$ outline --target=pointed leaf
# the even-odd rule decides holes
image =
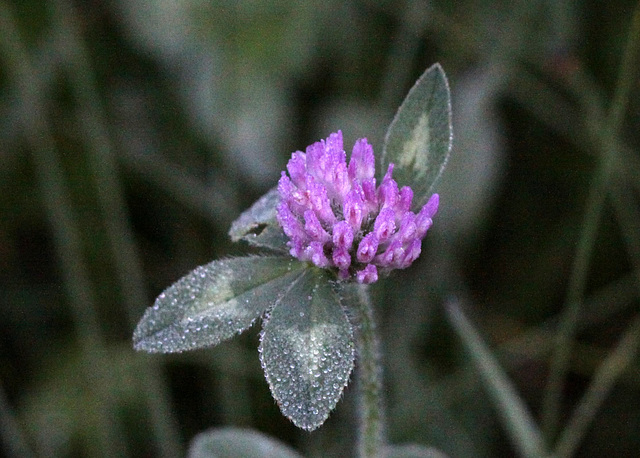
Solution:
[[[135,330],[133,339],[135,349],[150,352],[177,352],[215,345],[250,327],[254,320],[275,304],[291,281],[299,276],[305,265],[291,258],[278,256],[262,257],[257,256],[216,261],[196,269],[171,286],[157,298],[153,307],[148,308]]]
[[[303,458],[297,452],[287,445],[271,437],[254,430],[237,428],[215,428],[199,434],[193,439],[189,448],[188,458],[234,458],[238,457],[251,458]]]
[[[323,424],[339,399],[353,369],[354,353],[352,328],[326,273],[318,269],[308,269],[282,297],[271,313],[262,333],[260,346],[261,362],[273,395],[282,411],[296,426],[311,431]]]
[[[229,234],[233,242],[243,240],[255,246],[272,249],[278,251],[288,252],[286,245],[288,239],[276,219],[276,207],[280,199],[277,188],[273,188],[259,199],[247,210],[241,214],[239,218],[232,223]]]
[[[398,110],[386,134],[382,157],[382,173],[386,173],[389,163],[394,163],[394,177],[400,186],[410,185],[414,192],[414,210],[425,204],[430,195],[430,190],[444,168],[451,148],[452,140],[451,105],[449,88],[445,73],[438,63],[425,71],[412,88]]]

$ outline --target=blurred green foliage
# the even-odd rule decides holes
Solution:
[[[309,456],[351,456],[354,438],[353,387],[322,429],[310,435],[298,431],[282,417],[270,396],[256,355],[256,330],[213,349],[173,356],[135,354],[130,340],[134,325],[159,292],[197,265],[250,249],[231,245],[227,233],[231,220],[275,183],[291,152],[342,128],[346,145],[365,135],[380,153],[385,129],[413,81],[433,62],[440,61],[451,80],[454,105],[454,148],[449,166],[435,190],[441,194],[441,208],[418,263],[374,289],[384,349],[390,441],[432,444],[452,456],[507,456],[516,453],[491,399],[446,318],[441,304],[451,295],[462,297],[465,309],[532,412],[552,438],[566,425],[618,342],[631,354],[606,390],[577,450],[577,456],[633,456],[640,447],[640,368],[635,355],[639,276],[640,89],[636,75],[625,98],[624,120],[612,128],[610,115],[635,5],[634,1],[353,1],[298,2],[242,0],[129,0],[72,2],[68,0],[0,0],[0,436],[5,452],[20,456],[174,456],[184,452],[189,439],[214,425],[252,427],[281,439]],[[579,298],[577,326],[555,427],[544,407],[554,337],[574,296]],[[587,245],[582,288],[574,265],[590,227],[584,215],[596,197],[589,194],[606,158],[612,158],[591,243]]]

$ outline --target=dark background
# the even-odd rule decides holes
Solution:
[[[454,294],[465,299],[462,306],[505,368],[536,418],[540,417],[555,326],[568,298],[574,259],[584,234],[589,189],[609,148],[617,153],[592,245],[576,342],[563,395],[562,422],[569,417],[593,376],[637,312],[640,260],[638,228],[640,86],[635,78],[619,137],[603,136],[634,7],[633,1],[410,1],[156,0],[70,1],[2,0],[0,75],[0,409],[4,450],[32,449],[38,456],[156,456],[182,452],[193,435],[217,425],[251,427],[279,438],[311,456],[351,456],[355,434],[353,386],[322,429],[310,434],[297,430],[281,414],[270,396],[257,356],[257,328],[215,348],[178,355],[150,356],[133,352],[130,338],[136,323],[156,295],[188,271],[213,259],[251,252],[246,245],[230,245],[228,226],[246,207],[275,184],[291,153],[342,128],[347,152],[356,139],[365,135],[379,153],[388,123],[414,81],[428,66],[440,61],[450,79],[454,114],[454,145],[449,166],[435,189],[441,196],[441,206],[418,263],[375,286],[374,292],[383,342],[390,441],[431,444],[456,457],[515,455],[495,408],[444,314],[442,300]],[[640,369],[636,358],[608,395],[587,432],[578,456],[633,456],[640,447]]]

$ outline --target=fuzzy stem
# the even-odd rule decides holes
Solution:
[[[384,434],[383,430],[384,416],[381,396],[382,386],[382,371],[380,353],[380,344],[376,329],[373,307],[370,299],[368,287],[364,285],[354,286],[354,301],[359,326],[356,332],[356,340],[358,367],[356,374],[359,391],[359,424],[358,457],[376,457],[381,455],[381,450],[384,444]]]

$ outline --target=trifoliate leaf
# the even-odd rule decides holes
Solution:
[[[153,307],[148,308],[134,332],[134,347],[138,350],[167,353],[182,351],[215,345],[248,328],[254,320],[275,304],[287,287],[304,269],[306,265],[288,257],[270,256],[266,257],[246,257],[216,261],[196,269],[171,286],[158,297]]]
[[[229,233],[232,241],[236,242],[240,240],[244,240],[252,245],[259,247],[267,248],[278,251],[288,252],[286,245],[288,239],[276,219],[276,207],[280,200],[280,198],[277,188],[273,188],[259,199],[247,210],[241,214],[239,218],[232,223]]]
[[[382,158],[382,169],[381,173],[385,173],[389,164],[394,163],[393,175],[400,186],[410,185],[414,192],[413,210],[421,208],[430,196],[430,190],[444,168],[451,148],[452,140],[451,105],[449,88],[445,73],[438,63],[425,71],[412,88],[398,110],[386,134]]]
[[[239,457],[248,458],[299,458],[303,457],[287,445],[271,437],[254,430],[237,428],[215,428],[199,434],[193,439],[189,448],[188,458],[235,458]]]
[[[354,364],[354,353],[352,329],[338,297],[332,288],[328,275],[320,269],[309,269],[293,283],[274,308],[264,326],[261,337],[260,352],[262,365],[273,395],[283,413],[298,427],[311,431],[322,425],[338,401],[347,383]]]

